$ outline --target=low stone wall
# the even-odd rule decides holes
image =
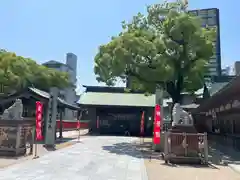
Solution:
[[[35,128],[35,121],[33,120],[0,120],[0,155],[5,156],[15,156],[22,155],[26,153],[26,145],[28,142],[31,146],[34,142],[34,136],[33,136]]]

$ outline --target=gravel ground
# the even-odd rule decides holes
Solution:
[[[240,174],[237,173],[233,171],[233,170],[226,166],[222,166],[208,167],[203,167],[181,166],[173,166],[165,165],[163,160],[159,160],[154,159],[150,161],[149,160],[145,160],[145,164],[148,176],[148,180],[215,180],[213,179],[220,180],[227,180],[225,179],[234,180],[239,180],[240,178]]]
[[[239,174],[231,169],[230,167],[221,165],[216,165],[212,164],[212,165],[207,167],[201,166],[185,165],[166,165],[160,156],[160,153],[152,152],[151,149],[151,139],[145,139],[145,141],[144,145],[139,145],[139,146],[142,150],[143,155],[145,158],[145,164],[148,176],[148,180],[203,180],[215,180],[213,179],[222,180],[227,180],[225,179],[234,180],[240,180],[240,174]],[[150,158],[151,155],[151,160]]]

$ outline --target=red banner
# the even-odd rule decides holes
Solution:
[[[144,134],[144,120],[145,114],[143,110],[142,114],[140,126],[140,135],[143,136]]]
[[[97,116],[96,126],[98,130],[99,128],[99,116]]]
[[[42,131],[42,118],[43,108],[43,104],[39,101],[37,101],[36,104],[36,140],[39,141],[43,140]]]
[[[81,125],[79,124],[81,124],[79,119],[77,122],[77,129],[80,129]]]
[[[155,111],[154,124],[154,140],[153,138],[154,144],[159,144],[160,142],[160,134],[161,128],[160,130],[161,118],[161,109],[160,105],[157,104],[155,107]]]

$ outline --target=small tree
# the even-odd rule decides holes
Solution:
[[[179,103],[181,100],[181,92],[184,91],[192,92],[202,87],[201,79],[202,79],[207,70],[207,65],[210,58],[213,54],[213,42],[217,29],[205,27],[201,28],[201,21],[198,17],[190,15],[186,9],[186,4],[178,1],[173,3],[154,4],[147,8],[147,15],[139,14],[133,18],[130,23],[123,22],[123,30],[119,35],[115,37],[108,43],[99,47],[99,51],[95,58],[95,64],[94,71],[97,76],[98,81],[104,82],[108,85],[114,85],[120,79],[124,81],[129,77],[131,80],[131,88],[144,90],[151,93],[155,90],[157,84],[161,85],[170,95],[174,103]]]

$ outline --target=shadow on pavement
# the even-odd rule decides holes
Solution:
[[[115,144],[114,144],[110,146],[102,146],[103,150],[105,150],[111,153],[117,154],[120,155],[126,155],[131,156],[137,158],[142,158],[142,155],[139,149],[138,150],[134,143],[117,143]]]
[[[102,146],[103,150],[108,151],[108,152],[120,155],[126,155],[131,156],[137,158],[144,158],[145,160],[152,161],[158,160],[161,165],[164,165],[172,167],[182,167],[186,166],[187,167],[199,168],[203,168],[220,169],[214,165],[224,165],[223,163],[219,163],[221,162],[220,157],[222,156],[218,156],[217,152],[211,150],[209,153],[209,164],[205,165],[197,164],[165,164],[163,160],[162,153],[160,152],[155,152],[152,148],[152,142],[144,142],[140,144],[140,140],[136,142],[130,143],[117,143],[110,146]]]
[[[227,146],[223,146],[217,143],[213,142],[210,142],[212,143],[209,143],[209,161],[214,164],[219,165],[227,165],[231,163],[232,164],[240,164],[240,152],[232,148]]]
[[[148,159],[151,160],[153,159],[158,160],[162,159],[161,153],[160,152],[156,152],[152,150],[152,144],[153,143],[149,142],[140,143],[140,141],[134,141],[136,142],[128,143],[117,143],[110,146],[102,146],[103,150],[109,151],[108,152],[120,155],[126,155],[131,156],[137,158],[142,158],[146,160]]]

